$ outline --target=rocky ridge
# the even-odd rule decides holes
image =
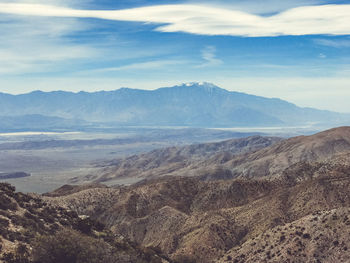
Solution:
[[[301,163],[285,171],[282,177],[274,178],[217,180],[213,181],[204,181],[199,178],[182,178],[178,177],[149,180],[130,187],[101,189],[89,189],[62,197],[50,198],[48,202],[74,210],[105,223],[114,232],[144,246],[157,247],[173,259],[190,255],[195,262],[216,262],[230,251],[238,248],[256,237],[275,227],[287,225],[315,213],[319,213],[350,206],[350,196],[347,192],[350,188],[350,167],[326,162],[324,163]]]
[[[193,145],[184,147],[175,147],[156,150],[151,152],[122,159],[115,160],[101,165],[101,175],[91,179],[97,182],[104,182],[119,178],[158,178],[164,176],[197,176],[208,180],[227,179],[239,177],[248,177],[281,176],[284,170],[301,162],[321,162],[343,157],[342,162],[347,162],[346,154],[350,152],[350,127],[341,127],[308,136],[301,136],[285,139],[270,137],[255,136],[246,138],[229,140],[224,142]]]
[[[105,163],[101,163],[101,175],[94,179],[97,182],[104,182],[118,178],[132,177],[145,178],[158,178],[164,176],[184,176],[195,175],[201,173],[200,168],[204,166],[205,172],[212,171],[222,163],[224,163],[238,155],[256,151],[274,144],[282,140],[281,138],[275,137],[252,136],[247,138],[233,139],[220,142],[197,144],[179,147],[172,147],[161,149],[157,149],[145,154],[135,155],[122,159],[118,159]],[[209,160],[216,160],[214,165]],[[91,178],[86,179],[91,180]]]
[[[8,184],[4,183],[0,183],[0,262],[13,263],[34,263],[59,262],[64,259],[55,258],[55,254],[50,255],[54,258],[48,258],[43,261],[36,259],[45,247],[45,243],[38,244],[39,240],[49,240],[50,237],[58,238],[65,234],[63,242],[73,241],[69,239],[74,237],[73,242],[78,244],[82,249],[92,250],[91,254],[101,253],[101,260],[112,263],[117,262],[124,263],[137,262],[141,263],[150,262],[168,262],[160,253],[153,250],[144,248],[126,240],[120,236],[114,234],[101,223],[80,215],[80,216],[74,211],[51,205],[46,202],[38,195],[31,195],[15,192],[15,188]],[[102,254],[112,254],[109,258],[102,256]],[[53,239],[54,246],[61,245]],[[91,244],[95,244],[97,249],[91,249]],[[63,246],[63,249],[68,249]]]

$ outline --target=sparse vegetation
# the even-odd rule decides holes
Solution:
[[[161,259],[162,254],[160,250],[157,252],[151,248],[147,249],[137,245],[115,237],[102,223],[87,218],[80,218],[76,212],[67,210],[61,207],[54,207],[44,202],[38,198],[33,198],[28,195],[20,193],[16,193],[14,188],[7,184],[0,184],[0,193],[4,200],[10,200],[0,211],[0,230],[1,242],[0,259],[7,263],[48,263],[52,262],[59,263],[71,263],[88,262],[95,263],[102,262],[106,263],[111,262],[125,263],[129,262],[142,263],[150,262],[155,263],[161,263]],[[14,204],[17,209],[8,209],[9,203]],[[1,240],[6,240],[6,246]]]
[[[11,262],[26,260],[37,263],[64,262],[116,262],[151,263],[169,262],[173,263],[252,262],[339,262],[349,259],[350,230],[349,226],[350,204],[350,170],[349,153],[341,153],[324,161],[304,161],[293,165],[274,177],[264,178],[241,178],[226,180],[207,180],[203,177],[169,177],[144,181],[134,185],[111,188],[96,186],[65,186],[43,198],[17,193],[8,185],[0,185],[2,197],[6,201],[0,211],[0,233],[3,240],[1,252],[2,257]],[[285,151],[286,144],[281,144],[279,150]]]
[[[80,263],[115,263],[118,259],[117,255],[111,246],[107,243],[100,239],[95,239],[72,230],[61,230],[51,236],[42,236],[33,241],[33,261],[36,263],[65,263],[69,262]]]

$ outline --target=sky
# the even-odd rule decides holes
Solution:
[[[210,82],[228,90],[237,91],[268,97],[278,97],[302,106],[350,113],[350,1],[302,0],[213,0],[209,1],[195,0],[13,0],[0,0],[0,92],[19,94],[37,90],[50,91],[55,90],[82,91],[114,90],[123,87],[143,89],[153,89],[190,82]]]

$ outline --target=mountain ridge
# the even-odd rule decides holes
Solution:
[[[343,162],[346,154],[350,153],[350,126],[345,126],[328,130],[308,136],[300,136],[284,139],[271,137],[255,136],[246,138],[227,140],[222,142],[201,144],[187,146],[176,148],[168,148],[155,150],[144,154],[131,156],[126,158],[112,161],[101,165],[101,175],[95,178],[96,182],[104,182],[122,177],[133,177],[153,178],[165,176],[197,176],[207,180],[224,179],[239,177],[249,177],[282,176],[284,172],[287,168],[302,162],[312,162],[335,161],[337,158]]]
[[[111,91],[83,92],[77,92],[55,91],[51,92],[35,91],[30,93],[15,95],[0,93],[0,109],[3,115],[18,115],[29,114],[40,114],[44,115],[49,112],[51,116],[66,118],[80,119],[92,122],[113,122],[120,125],[153,126],[178,126],[201,127],[235,127],[307,125],[314,123],[324,124],[349,122],[350,114],[335,113],[330,111],[299,107],[289,102],[275,98],[267,98],[223,89],[213,84],[207,83],[189,83],[170,87],[166,87],[153,90],[147,90],[123,88]]]
[[[101,176],[94,180],[98,182],[104,182],[112,179],[126,177],[131,177],[148,178],[166,176],[178,174],[186,174],[186,168],[192,166],[196,167],[206,160],[217,156],[223,160],[233,158],[234,155],[255,151],[271,145],[278,142],[283,139],[276,137],[265,137],[257,135],[244,138],[232,139],[218,142],[194,144],[188,146],[172,147],[157,149],[147,153],[130,156],[125,158],[108,161],[97,165],[102,168],[101,172]]]

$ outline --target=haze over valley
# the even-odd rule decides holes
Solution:
[[[115,91],[90,93],[51,92],[47,93],[38,91],[21,95],[0,94],[2,112],[0,142],[1,156],[0,154],[1,172],[7,173],[26,172],[32,177],[15,178],[10,181],[20,190],[27,192],[46,192],[54,189],[65,183],[80,182],[85,180],[78,177],[96,177],[100,171],[98,167],[103,163],[111,160],[149,151],[153,149],[234,138],[247,137],[251,135],[270,135],[280,137],[286,137],[301,134],[308,134],[330,126],[344,124],[349,119],[349,115],[300,107],[278,99],[271,99],[235,92],[230,92],[208,83],[190,83],[168,88],[164,88],[152,91],[121,89]],[[114,183],[130,184],[141,179],[130,178],[114,180]]]

